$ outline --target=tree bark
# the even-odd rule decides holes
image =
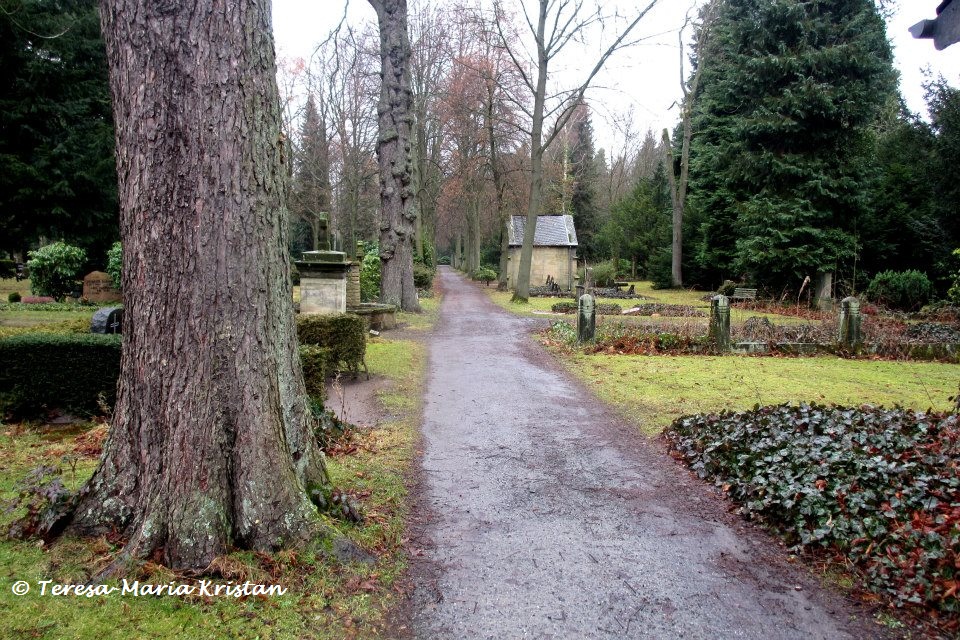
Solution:
[[[288,172],[282,137],[269,0],[246,0],[226,5],[207,0],[190,3],[103,0],[101,13],[108,54],[115,115],[123,255],[124,320],[121,374],[111,430],[99,468],[78,495],[69,529],[82,534],[119,530],[128,538],[124,556],[141,559],[161,549],[164,563],[174,568],[201,569],[234,547],[269,551],[306,542],[321,529],[315,504],[325,504],[329,481],[315,438],[299,362],[286,249]]]
[[[538,67],[536,88],[534,92],[534,103],[531,136],[531,184],[524,236],[521,248],[517,280],[513,300],[526,303],[529,299],[530,279],[534,241],[537,219],[540,214],[542,203],[543,171],[543,155],[545,150],[542,140],[543,122],[549,59],[546,51],[545,38],[546,22],[548,6],[546,0],[541,0],[536,34]]]
[[[410,47],[407,26],[407,0],[368,0],[378,14],[380,41],[381,73],[381,92],[378,106],[379,132],[377,147],[381,187],[380,255],[381,259],[381,302],[396,305],[406,311],[420,311],[413,276],[413,241],[416,212],[413,205],[415,195],[411,183],[410,138],[412,119],[412,96],[410,86]]]

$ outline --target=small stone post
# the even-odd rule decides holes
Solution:
[[[730,325],[730,306],[729,299],[723,295],[716,295],[711,300],[710,314],[709,337],[711,341],[718,351],[729,351],[731,342]]]
[[[584,276],[586,292],[592,295],[594,290],[594,286],[593,273],[592,275],[593,268],[585,267],[585,276]]]
[[[839,345],[841,349],[850,353],[858,353],[863,344],[862,325],[862,319],[859,301],[854,297],[848,297],[842,300],[841,305],[839,324]]]
[[[584,294],[579,299],[577,321],[577,334],[579,343],[591,342],[595,340],[596,317],[593,295],[588,294]]]

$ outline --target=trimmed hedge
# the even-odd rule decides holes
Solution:
[[[112,405],[115,399],[117,382],[120,370],[120,335],[74,334],[68,335],[31,333],[0,340],[0,411],[11,414],[15,418],[29,418],[41,415],[45,409],[54,407],[84,414],[96,413],[101,394],[105,403]]]
[[[321,404],[325,399],[325,381],[331,356],[331,349],[310,345],[302,345],[298,348],[306,386],[306,390],[311,399]]]
[[[326,315],[307,314],[297,316],[297,329],[300,345],[312,345],[329,349],[331,355],[328,362],[330,370],[341,370],[341,366],[355,373],[364,362],[365,355],[367,326],[365,320],[359,316],[352,314]]]
[[[15,419],[28,419],[42,416],[45,410],[55,408],[88,415],[97,413],[101,401],[110,406],[114,404],[121,357],[121,336],[84,333],[38,333],[34,332],[0,339],[0,415],[9,414]],[[311,399],[321,407],[325,398],[325,380],[333,362],[333,350],[315,345],[302,345],[299,350],[307,392]],[[79,322],[76,327],[58,327],[62,331],[79,330]]]

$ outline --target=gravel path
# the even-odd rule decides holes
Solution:
[[[480,291],[447,268],[438,274],[445,294],[438,326],[432,338],[424,415],[419,501],[412,545],[423,549],[411,567],[416,586],[410,605],[413,635],[420,638],[855,638],[882,637],[881,628],[788,563],[784,551],[763,534],[729,513],[725,502],[668,457],[659,442],[647,440],[600,403],[529,337],[530,322],[500,310]]]

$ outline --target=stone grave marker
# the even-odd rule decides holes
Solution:
[[[841,348],[852,353],[857,353],[863,345],[862,324],[862,319],[859,301],[854,297],[848,297],[842,300],[841,305],[839,324],[839,343]]]
[[[96,311],[91,321],[91,332],[99,334],[118,334],[122,333],[123,308],[119,307],[104,307]]]
[[[730,349],[731,338],[730,329],[730,306],[729,299],[723,295],[716,295],[711,299],[709,333],[710,339],[718,350],[722,351],[726,351]]]
[[[97,303],[110,302],[117,302],[122,300],[122,293],[114,287],[112,278],[109,274],[99,271],[93,271],[83,278],[83,284],[82,297],[88,301]]]
[[[579,297],[577,323],[577,327],[578,343],[592,342],[595,338],[596,326],[596,311],[593,296],[589,294],[585,294]]]

